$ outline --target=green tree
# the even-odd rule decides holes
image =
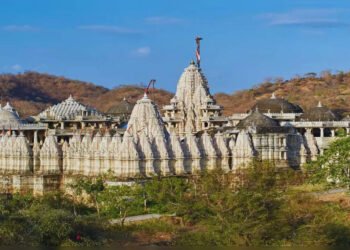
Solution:
[[[350,137],[345,137],[334,141],[324,153],[324,154],[319,156],[316,161],[314,161],[307,165],[307,168],[311,174],[311,181],[314,183],[325,183],[329,185],[338,186],[345,186],[350,188]]]
[[[93,204],[96,209],[99,218],[100,216],[100,205],[99,198],[102,192],[104,191],[105,187],[104,182],[101,176],[94,179],[92,178],[80,178],[70,185],[70,187],[74,193],[74,194],[78,196],[82,196],[86,195],[88,198]]]
[[[102,204],[102,211],[109,217],[116,217],[121,219],[121,225],[124,226],[124,223],[127,216],[134,215],[143,214],[143,195],[142,188],[136,184],[131,186],[124,185],[118,186],[107,186],[101,194],[100,199]]]

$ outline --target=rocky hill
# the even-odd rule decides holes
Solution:
[[[120,102],[125,96],[129,101],[134,102],[142,96],[144,90],[144,86],[136,85],[124,85],[113,89],[109,89],[89,83],[84,82],[51,75],[34,72],[26,72],[18,75],[6,74],[0,75],[0,96],[2,104],[6,101],[10,100],[23,117],[36,114],[49,106],[65,99],[71,94],[79,101],[92,106],[104,112],[105,112],[112,106]],[[343,112],[350,112],[350,73],[338,72],[336,75],[329,72],[323,72],[319,75],[311,73],[301,77],[296,77],[286,81],[280,79],[273,81],[267,81],[251,89],[239,91],[231,94],[225,93],[219,93],[215,95],[217,102],[225,108],[224,115],[229,115],[235,112],[246,112],[254,104],[256,100],[263,98],[269,98],[273,91],[278,96],[300,105],[305,109],[315,106],[319,100],[325,105]],[[169,103],[173,93],[160,89],[156,89],[150,94],[159,106]]]

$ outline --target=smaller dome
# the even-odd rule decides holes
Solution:
[[[300,118],[301,120],[308,121],[339,121],[340,119],[339,115],[334,112],[330,109],[324,106],[323,106],[321,102],[319,102],[317,106],[306,111]]]
[[[275,120],[267,116],[260,113],[258,109],[257,109],[254,111],[245,118],[243,119],[238,123],[236,127],[239,129],[245,129],[249,127],[264,128],[280,127],[280,124]]]
[[[119,115],[127,114],[131,114],[132,110],[133,110],[134,104],[129,103],[125,97],[121,102],[111,107],[107,112],[108,114]]]
[[[0,126],[16,126],[22,124],[22,121],[21,121],[17,112],[8,102],[3,108],[0,108]]]
[[[263,113],[282,113],[280,112],[287,113],[303,113],[303,111],[301,107],[295,104],[291,103],[286,100],[281,98],[277,98],[273,92],[272,97],[268,99],[258,100],[252,109],[256,109],[257,108]]]
[[[11,106],[9,102],[6,103],[6,104],[2,109],[10,112],[17,113],[15,109]]]

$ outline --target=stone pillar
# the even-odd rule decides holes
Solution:
[[[323,138],[324,136],[324,128],[320,128],[320,137]]]
[[[335,137],[335,129],[331,129],[331,136],[334,137]]]
[[[346,135],[349,135],[350,133],[350,128],[348,126],[346,129]]]
[[[64,122],[61,122],[60,125],[61,129],[63,130],[65,127]]]
[[[306,134],[308,135],[312,134],[311,130],[313,129],[310,128],[306,128]]]

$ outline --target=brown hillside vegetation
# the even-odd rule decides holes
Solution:
[[[26,72],[22,74],[4,74],[0,75],[0,92],[1,102],[3,105],[6,101],[10,101],[20,114],[23,117],[37,114],[49,106],[57,103],[65,99],[70,95],[82,103],[95,107],[101,111],[105,112],[112,106],[119,103],[125,97],[131,102],[136,102],[136,100],[142,97],[144,90],[144,86],[129,85],[121,86],[111,90],[97,85],[76,80],[66,79],[68,78],[33,72]],[[172,94],[164,90],[156,89],[151,91],[150,96],[154,98],[159,106],[163,105],[169,102]]]
[[[219,104],[225,107],[225,115],[229,115],[235,112],[246,112],[252,107],[257,100],[267,98],[269,98],[274,91],[277,97],[284,98],[289,101],[300,105],[304,110],[316,106],[319,100],[324,105],[341,112],[350,112],[350,73],[339,72],[336,74],[332,74],[328,71],[324,71],[318,76],[314,73],[309,73],[302,77],[299,76],[287,81],[277,80],[274,82],[266,82],[247,90],[237,91],[231,95],[223,93],[216,94],[216,99]]]
[[[90,105],[104,112],[114,105],[118,104],[125,96],[130,102],[134,102],[143,96],[144,87],[139,85],[124,85],[110,90],[93,84],[67,78],[34,72],[27,72],[20,74],[4,74],[0,75],[0,95],[2,105],[6,101],[10,101],[20,113],[20,115],[24,117],[38,113],[50,105],[55,104],[67,98],[70,94],[79,101],[85,104]],[[273,82],[266,82],[247,90],[238,91],[232,94],[222,93],[215,94],[216,101],[225,108],[224,114],[229,115],[235,112],[246,112],[254,105],[255,101],[264,98],[269,98],[273,91],[278,96],[300,105],[305,109],[315,106],[319,100],[324,104],[334,109],[349,112],[350,102],[350,73],[341,72],[334,74],[325,71],[318,76],[314,73],[309,73],[302,77],[296,77],[287,81],[277,80]],[[160,107],[169,102],[173,94],[167,91],[159,89],[151,90],[150,96]],[[211,91],[215,91],[215,86],[213,86]]]

